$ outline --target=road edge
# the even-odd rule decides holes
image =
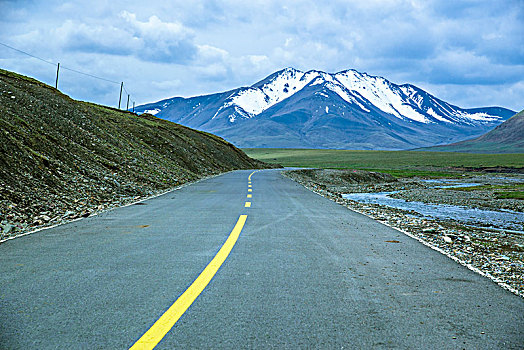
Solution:
[[[369,215],[358,210],[347,206],[340,203],[316,190],[310,188],[289,177],[285,176],[280,170],[280,175],[285,178],[289,179],[302,186],[308,190],[349,210],[367,217],[377,222],[404,234],[409,237],[414,239],[433,250],[434,250],[444,255],[457,263],[482,276],[487,278],[502,288],[520,297],[524,298],[524,293],[520,293],[519,291],[488,273],[484,272],[460,259],[446,252],[440,248],[408,232],[393,226],[384,221],[378,220]]]
[[[95,212],[86,217],[82,217],[69,220],[52,225],[48,226],[40,227],[28,232],[25,232],[15,236],[5,238],[0,240],[0,244],[18,238],[30,235],[31,234],[50,229],[60,226],[64,225],[84,219],[94,217],[100,214],[106,213],[119,208],[123,208],[129,206],[148,200],[179,190],[183,188],[200,182],[206,180],[230,173],[231,172],[239,170],[247,170],[245,169],[236,169],[225,172],[206,176],[194,181],[187,182],[181,185],[165,190],[156,193],[147,197],[122,205],[111,207],[107,209]]]

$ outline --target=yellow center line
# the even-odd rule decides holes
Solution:
[[[245,207],[251,207],[251,202],[245,202]]]
[[[164,337],[209,283],[228,256],[235,244],[246,222],[247,215],[240,215],[238,221],[224,244],[212,260],[195,280],[187,289],[131,348],[131,350],[142,349],[153,349]]]
[[[252,192],[252,189],[248,189],[248,192]]]
[[[248,194],[247,197],[248,198],[252,198],[252,194]]]
[[[253,185],[248,185],[249,188],[253,187],[251,186]]]

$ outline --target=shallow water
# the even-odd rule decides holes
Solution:
[[[472,187],[482,185],[479,183],[468,183],[460,182],[456,180],[441,179],[437,180],[427,179],[429,180],[422,180],[420,181],[429,184],[433,184],[435,185],[431,187],[433,188],[448,188],[467,187]]]
[[[430,204],[414,201],[407,201],[403,199],[393,198],[388,195],[400,192],[395,190],[394,192],[360,193],[343,194],[343,197],[352,200],[363,203],[379,204],[408,211],[414,211],[423,216],[431,217],[441,219],[451,219],[461,221],[471,225],[487,227],[492,226],[520,231],[524,230],[524,213],[516,212],[507,210],[501,211],[494,211],[443,204]]]

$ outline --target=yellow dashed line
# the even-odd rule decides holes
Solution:
[[[209,283],[228,256],[237,240],[247,219],[247,215],[241,215],[232,231],[224,244],[216,255],[192,284],[188,288],[171,306],[135,344],[130,348],[131,350],[140,349],[153,349],[170,330]]]
[[[252,198],[252,194],[248,194],[247,197],[248,198]]]
[[[251,207],[251,202],[245,202],[245,207]]]
[[[248,192],[252,192],[252,189],[248,189]]]

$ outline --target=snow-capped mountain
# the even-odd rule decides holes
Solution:
[[[191,127],[217,134],[242,147],[299,147],[365,149],[405,149],[454,142],[480,135],[493,128],[512,116],[514,112],[504,108],[492,107],[465,109],[449,104],[410,84],[397,85],[384,78],[348,70],[332,74],[313,70],[307,72],[286,68],[249,87],[240,88],[227,92],[189,98],[176,97],[136,108],[138,112],[146,112]]]

